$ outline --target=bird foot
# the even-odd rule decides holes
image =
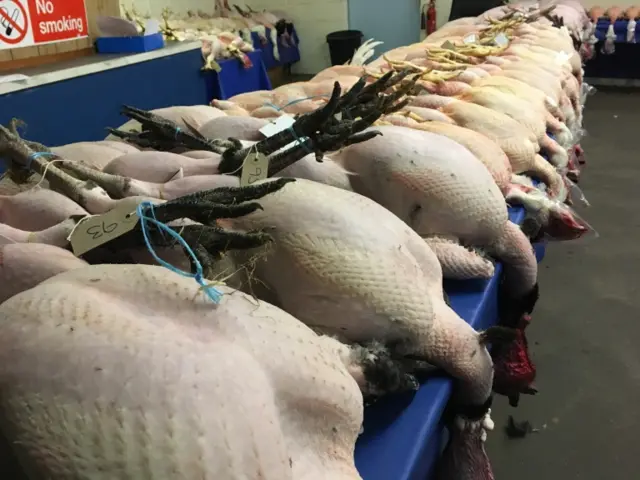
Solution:
[[[417,390],[420,384],[419,380],[423,380],[430,376],[443,374],[442,370],[426,361],[405,357],[394,356],[388,347],[379,342],[374,341],[367,344],[351,346],[355,357],[355,363],[359,365],[362,370],[366,386],[363,389],[363,394],[368,401],[374,400],[390,393],[398,393]]]

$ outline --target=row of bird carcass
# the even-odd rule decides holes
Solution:
[[[162,22],[160,29],[166,41],[202,41],[202,51],[205,62],[205,69],[218,69],[219,65],[215,60],[237,58],[248,67],[252,64],[246,54],[255,50],[251,33],[256,33],[263,48],[272,48],[274,59],[280,60],[279,44],[285,46],[295,45],[296,39],[293,33],[293,25],[282,12],[256,11],[247,5],[244,9],[237,5],[230,7],[227,1],[217,0],[214,13],[188,11],[185,15],[176,15],[169,8],[162,11]],[[142,33],[145,27],[144,16],[134,9],[124,9],[124,14],[127,19],[135,23]]]
[[[227,0],[223,1],[217,0],[215,13],[212,15],[202,12],[195,13],[191,12],[186,16],[177,18],[170,18],[171,14],[165,10],[163,17],[164,21],[163,30],[166,39],[178,41],[194,41],[199,40],[203,42],[203,54],[206,69],[215,69],[220,66],[214,61],[234,57],[239,58],[245,65],[250,66],[246,53],[254,51],[254,44],[251,33],[256,33],[263,48],[272,48],[273,55],[276,60],[280,59],[279,44],[286,47],[295,45],[296,40],[293,30],[293,25],[282,12],[260,11],[255,11],[248,6],[243,9],[237,5],[230,7]]]
[[[132,122],[109,139],[50,148],[20,138],[15,124],[0,129],[0,154],[45,178],[37,188],[2,197],[1,239],[0,376],[3,431],[34,472],[46,478],[87,477],[192,476],[290,478],[309,476],[356,479],[353,451],[362,422],[363,398],[417,387],[416,376],[435,365],[456,378],[454,435],[442,462],[441,479],[484,478],[491,470],[481,443],[492,426],[488,413],[493,389],[516,401],[519,393],[533,393],[533,376],[523,332],[537,298],[537,265],[529,237],[507,218],[507,203],[524,205],[547,234],[565,239],[582,235],[586,228],[567,205],[568,174],[578,175],[574,143],[582,124],[581,73],[567,29],[528,12],[493,22],[479,19],[449,24],[425,43],[393,51],[368,66],[333,67],[307,83],[214,103],[214,107],[174,107],[151,113],[125,108]],[[493,276],[495,258],[505,265],[500,326],[477,333],[446,304],[442,276],[461,279]],[[273,125],[268,120],[283,113],[306,114]],[[546,191],[536,188],[526,173],[548,185]],[[466,24],[460,40],[451,32]],[[93,438],[92,448],[83,448],[85,438]],[[542,127],[558,140],[547,141]],[[277,179],[252,183],[251,177]],[[493,360],[485,347],[493,344]]]

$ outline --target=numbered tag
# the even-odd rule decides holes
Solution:
[[[88,216],[81,220],[72,231],[68,238],[75,255],[79,256],[124,234],[132,230],[138,222],[139,218],[135,212],[135,205],[132,207],[132,202],[122,202],[122,204],[117,206],[105,214]]]
[[[504,33],[499,33],[494,39],[494,41],[498,46],[503,47],[507,45],[508,45],[509,41],[507,37]]]
[[[463,43],[467,44],[471,44],[476,43],[476,35],[474,34],[470,34],[463,39]]]
[[[441,48],[446,49],[453,50],[455,49],[455,45],[451,42],[447,40],[441,46]]]
[[[240,186],[246,186],[251,185],[258,181],[266,179],[268,175],[269,160],[264,154],[257,152],[253,152],[248,155],[243,164],[241,173]]]
[[[275,122],[269,123],[263,127],[259,130],[264,136],[268,138],[273,136],[278,133],[292,127],[295,122],[295,120],[293,116],[286,114],[279,117]]]
[[[259,130],[264,136],[268,138],[273,136],[278,133],[287,129],[291,128],[295,122],[295,118],[290,115],[286,114],[279,117],[275,122],[267,124]],[[282,151],[287,149],[295,145],[306,140],[306,137],[301,137],[286,145],[278,151]]]

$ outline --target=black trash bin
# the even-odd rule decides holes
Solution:
[[[331,33],[326,36],[329,47],[330,55],[332,65],[343,65],[352,58],[355,51],[362,45],[363,33],[357,30],[345,30]]]

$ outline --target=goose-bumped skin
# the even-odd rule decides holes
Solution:
[[[514,173],[530,173],[541,179],[549,186],[550,196],[565,201],[567,194],[566,187],[562,177],[551,164],[538,154],[540,148],[535,135],[522,124],[503,113],[481,105],[456,99],[431,95],[424,95],[413,98],[412,103],[421,107],[436,108],[460,126],[473,130],[484,135],[499,145],[508,157]]]
[[[509,221],[504,197],[486,167],[466,148],[443,135],[395,126],[376,127],[383,134],[367,142],[344,149],[333,157],[355,174],[352,178],[354,190],[378,202],[412,227],[420,236],[441,235],[455,236],[465,243],[484,248],[504,262],[509,276],[508,285],[514,296],[519,297],[530,291],[536,283],[537,265],[530,242],[518,227]]]
[[[457,315],[444,301],[442,285],[442,272],[437,258],[427,245],[411,228],[390,212],[366,197],[344,190],[310,181],[298,179],[260,201],[264,209],[233,220],[233,225],[241,229],[268,229],[275,241],[271,249],[258,259],[251,271],[252,291],[264,296],[310,326],[353,342],[364,342],[373,338],[388,346],[395,358],[420,359],[440,367],[457,379],[455,401],[460,417],[477,428],[461,434],[466,439],[487,429],[486,418],[491,401],[493,371],[491,358],[485,346],[488,340]],[[481,443],[471,450],[475,465],[482,471],[492,471]],[[465,478],[456,467],[450,479]],[[244,253],[233,253],[242,261],[247,260]],[[447,457],[460,453],[454,448],[449,450]]]
[[[463,404],[483,405],[490,395],[492,378],[492,363],[487,351],[480,343],[480,336],[445,303],[442,286],[442,270],[433,252],[417,234],[396,216],[371,200],[358,194],[307,180],[298,179],[275,193],[261,199],[262,210],[228,221],[241,230],[267,229],[275,241],[266,254],[257,261],[252,276],[265,284],[271,295],[269,299],[308,325],[355,342],[365,342],[374,339],[390,346],[397,355],[418,357],[443,368],[460,380],[458,401]]]
[[[354,445],[362,424],[363,402],[345,346],[327,337],[320,337],[289,314],[227,287],[219,287],[224,294],[218,306],[205,297],[192,279],[183,278],[160,267],[133,265],[100,265],[64,272],[4,302],[0,307],[0,426],[31,478],[67,479],[175,479],[360,480],[353,461]]]
[[[73,215],[87,215],[86,211],[73,201],[61,194],[49,189],[37,187],[14,195],[0,195],[0,223],[23,230],[40,231],[51,227]]]
[[[0,245],[0,304],[9,298],[30,288],[55,275],[74,269],[82,268],[88,265],[85,261],[73,255],[70,251],[54,246],[41,243],[12,243]]]
[[[421,236],[440,235],[454,236],[464,243],[483,248],[493,256],[503,262],[505,275],[502,314],[502,324],[515,328],[519,328],[522,315],[532,311],[538,296],[537,279],[537,262],[532,245],[519,227],[510,221],[503,195],[485,166],[468,150],[451,139],[438,134],[395,126],[378,127],[382,135],[367,142],[344,149],[334,157],[355,174],[350,178],[355,191],[375,200],[403,220]],[[499,375],[496,380],[500,392],[515,397],[521,392],[528,392],[536,370],[520,369],[521,364],[531,367],[526,344],[515,343],[512,347],[501,352],[495,359]],[[466,258],[460,255],[455,258],[455,264],[464,264]],[[439,256],[441,262],[453,262],[449,257]]]

